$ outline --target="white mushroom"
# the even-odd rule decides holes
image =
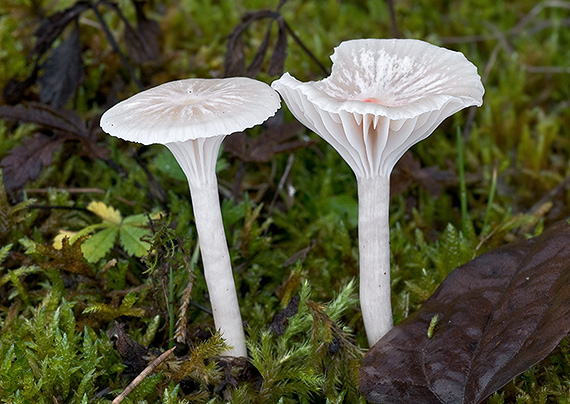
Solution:
[[[360,302],[369,345],[373,345],[393,326],[390,291],[389,208],[389,178],[394,165],[410,147],[430,135],[444,119],[462,109],[472,105],[481,106],[484,89],[475,66],[460,53],[435,46],[419,40],[403,39],[363,39],[344,42],[337,47],[331,58],[333,62],[331,75],[321,81],[302,83],[286,73],[271,85],[280,93],[292,113],[297,119],[332,145],[347,162],[357,176],[359,208]]]
[[[148,144],[158,143],[166,145],[173,154],[188,178],[193,208],[206,280],[216,328],[221,331],[226,341],[232,348],[227,355],[247,357],[244,333],[221,214],[215,167],[219,148],[225,136],[257,125],[274,115],[280,105],[279,95],[266,84],[249,78],[228,78],[224,79],[190,79],[170,82],[139,93],[117,104],[103,114],[100,124],[103,130],[112,135],[126,140]]]

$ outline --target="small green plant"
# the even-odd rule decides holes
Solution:
[[[84,309],[83,314],[94,314],[98,317],[106,321],[112,321],[122,316],[133,317],[143,317],[145,314],[145,310],[141,308],[133,307],[137,300],[136,293],[130,292],[123,298],[121,303],[118,308],[104,303],[95,303]]]
[[[99,201],[93,201],[87,207],[87,209],[97,215],[103,222],[90,225],[76,232],[61,230],[59,235],[54,239],[54,246],[57,250],[62,248],[62,242],[64,238],[69,238],[69,242],[72,244],[78,239],[90,235],[81,245],[81,249],[87,261],[93,263],[98,261],[106,255],[114,245],[117,239],[121,245],[129,255],[133,255],[137,257],[141,257],[149,253],[150,243],[143,239],[150,237],[151,231],[144,227],[150,220],[154,220],[160,217],[161,213],[149,215],[139,214],[128,216],[123,218],[119,211]]]

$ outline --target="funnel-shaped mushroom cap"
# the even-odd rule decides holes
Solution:
[[[475,66],[460,53],[435,46],[422,41],[409,39],[363,39],[342,42],[331,57],[333,62],[331,75],[321,81],[302,83],[286,73],[272,85],[281,95],[296,118],[331,144],[342,155],[358,177],[373,177],[379,175],[389,175],[396,162],[411,146],[429,136],[442,121],[459,110],[474,105],[481,106],[484,89]]]
[[[159,143],[163,144],[230,134],[258,125],[275,114],[280,105],[279,97],[267,84],[253,79],[239,77],[222,79],[189,79],[170,82],[141,92],[119,103],[104,113],[100,122],[103,130],[111,135],[127,140],[147,144]]]

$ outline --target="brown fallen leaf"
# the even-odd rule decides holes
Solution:
[[[538,237],[512,244],[483,254],[476,259],[455,269],[420,309],[386,334],[366,355],[360,370],[360,391],[370,403],[459,404],[477,404],[520,374],[547,356],[570,330],[570,224],[563,220]]]

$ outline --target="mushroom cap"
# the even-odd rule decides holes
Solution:
[[[102,129],[109,134],[127,140],[144,144],[163,144],[231,134],[257,125],[274,115],[280,106],[280,99],[276,92],[263,82],[242,77],[218,79],[188,79],[169,82],[136,94],[112,107],[102,115],[100,123]]]
[[[302,83],[287,73],[271,84],[282,96],[295,117],[330,143],[342,155],[358,176],[367,177],[378,175],[388,175],[397,161],[409,147],[430,135],[444,119],[462,109],[472,105],[481,106],[484,89],[475,66],[464,57],[462,53],[449,50],[418,40],[408,39],[362,39],[342,42],[331,57],[333,62],[331,75],[321,81]]]

